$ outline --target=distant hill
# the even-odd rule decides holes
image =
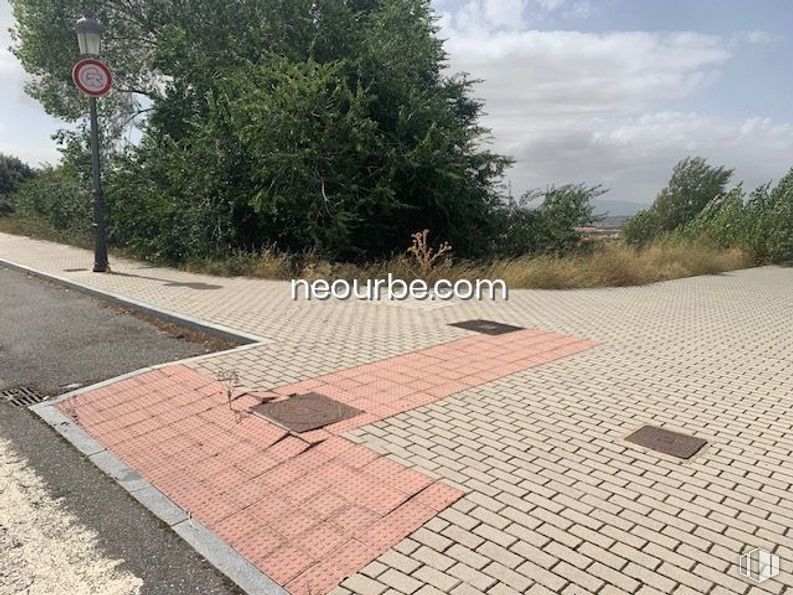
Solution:
[[[599,198],[594,200],[595,210],[595,214],[608,214],[609,216],[620,217],[629,216],[634,214],[639,210],[647,207],[648,205],[636,203],[628,201],[607,199],[605,198]]]

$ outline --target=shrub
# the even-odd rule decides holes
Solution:
[[[757,262],[788,262],[793,260],[793,168],[778,183],[772,190],[770,183],[759,187],[750,195],[745,207],[744,246],[750,251]]]
[[[34,177],[21,184],[14,196],[15,208],[19,216],[41,219],[59,233],[74,234],[87,236],[90,232],[92,219],[90,193],[81,183],[75,172],[69,166],[45,167]]]
[[[747,211],[744,201],[744,194],[742,186],[738,186],[726,194],[718,196],[709,202],[689,224],[681,228],[681,235],[693,240],[706,240],[719,247],[724,248],[746,245],[747,235]]]
[[[626,221],[621,230],[621,234],[626,243],[638,246],[650,241],[659,235],[660,227],[654,210],[651,208],[638,211]]]
[[[34,176],[34,171],[27,165],[18,158],[0,153],[0,215],[7,214],[13,211],[13,195],[19,188],[22,183]]]
[[[721,166],[710,166],[703,157],[687,157],[675,165],[671,178],[666,187],[660,191],[651,207],[634,215],[627,223],[623,231],[626,240],[635,244],[640,244],[659,238],[666,233],[674,231],[692,221],[711,200],[725,193],[726,186],[734,171]]]
[[[34,176],[34,171],[26,164],[16,157],[0,153],[0,196],[7,196],[12,194],[17,191],[21,184]]]
[[[596,219],[591,201],[605,192],[601,186],[588,186],[584,184],[568,184],[561,186],[552,186],[544,190],[531,190],[523,194],[518,201],[510,200],[502,211],[502,235],[499,249],[502,254],[512,255],[543,253],[569,254],[581,245],[582,235],[574,228],[590,224]],[[531,202],[541,201],[538,206],[532,207]]]

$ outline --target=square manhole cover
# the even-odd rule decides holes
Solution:
[[[644,426],[627,437],[626,440],[640,446],[683,459],[689,459],[707,444],[706,440],[654,426]]]
[[[449,324],[452,326],[489,335],[499,335],[524,329],[522,327],[486,320],[477,319],[458,322]]]
[[[300,433],[316,429],[359,415],[362,411],[338,402],[318,393],[308,393],[300,395],[296,395],[285,400],[261,404],[253,407],[252,411],[275,422],[293,432]]]

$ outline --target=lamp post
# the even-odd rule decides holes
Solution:
[[[110,90],[111,77],[109,69],[97,59],[100,55],[102,34],[105,29],[93,14],[87,13],[75,25],[82,60],[75,65],[73,72],[74,81],[83,93],[89,95],[93,184],[94,188],[93,209],[94,255],[93,272],[107,272],[109,268],[108,263],[105,220],[104,196],[102,191],[98,132],[97,98]]]

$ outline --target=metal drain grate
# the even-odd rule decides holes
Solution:
[[[17,387],[17,388],[0,391],[0,396],[16,407],[27,407],[46,401],[49,397],[29,388],[23,387]]]
[[[477,319],[458,322],[449,324],[452,326],[489,335],[499,335],[520,330],[524,328],[508,324],[485,320]]]
[[[86,268],[66,268],[62,270],[65,272],[86,272],[89,270]]]
[[[640,446],[683,459],[689,459],[707,444],[707,440],[653,426],[644,426],[627,437],[626,440]]]
[[[253,406],[252,411],[275,422],[293,432],[300,433],[320,428],[359,415],[362,411],[338,402],[318,393],[308,393],[300,395],[296,395],[284,400]]]

